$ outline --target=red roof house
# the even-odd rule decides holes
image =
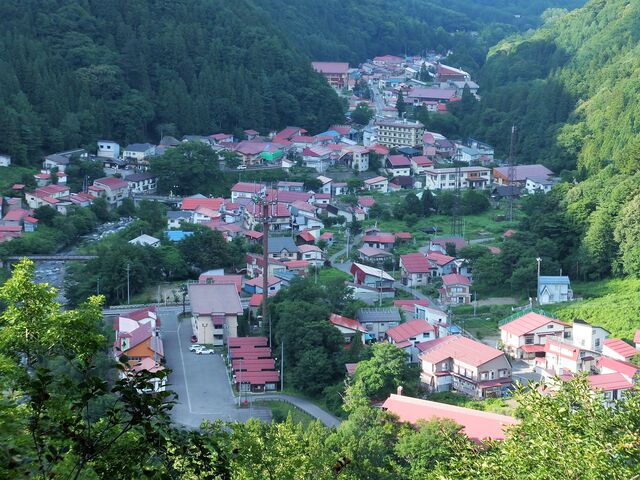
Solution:
[[[462,426],[462,432],[475,442],[480,443],[485,439],[501,440],[505,438],[508,427],[519,423],[517,419],[507,416],[420,399],[399,395],[391,394],[381,407],[396,415],[401,421],[416,424],[419,420],[444,419],[452,420]]]

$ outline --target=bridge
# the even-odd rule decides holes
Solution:
[[[158,202],[169,204],[178,204],[182,202],[183,198],[178,196],[158,195],[139,194],[135,194],[132,196],[135,202],[137,203],[143,200]]]
[[[56,262],[81,261],[85,261],[92,260],[98,258],[97,256],[93,255],[69,255],[61,254],[59,255],[35,255],[13,256],[7,257],[7,263],[17,262],[25,258],[27,258],[35,262],[43,262],[47,261]]]

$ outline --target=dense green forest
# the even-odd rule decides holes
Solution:
[[[184,0],[168,2],[164,0],[7,0],[0,3],[0,152],[10,154],[19,165],[39,160],[39,154],[90,144],[99,138],[112,138],[123,143],[158,139],[160,132],[178,135],[192,133],[204,134],[253,128],[264,131],[290,124],[299,125],[316,132],[343,118],[343,105],[320,75],[313,72],[306,57],[298,53],[264,16],[244,0]]]
[[[279,26],[300,49],[314,59],[321,60],[348,61],[355,65],[376,55],[393,54],[418,54],[430,49],[444,54],[450,49],[454,49],[454,58],[457,63],[473,70],[483,63],[486,49],[511,33],[537,27],[540,23],[540,16],[546,8],[555,7],[571,9],[584,4],[583,0],[546,0],[531,2],[520,0],[500,0],[488,2],[479,0],[386,0],[325,0],[300,0],[293,2],[285,0],[254,0],[255,5],[267,12],[274,23]]]
[[[551,16],[544,27],[532,34],[506,40],[493,48],[481,73],[482,101],[463,116],[466,130],[497,145],[504,154],[508,149],[510,124],[519,126],[517,148],[518,158],[522,163],[540,159],[557,169],[577,167],[593,173],[612,163],[629,174],[637,169],[638,131],[637,115],[640,110],[638,74],[640,53],[640,4],[623,0],[601,1],[593,0],[581,9],[562,15]]]

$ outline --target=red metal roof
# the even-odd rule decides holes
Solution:
[[[412,238],[413,238],[411,233],[407,232],[397,232],[396,231],[395,236],[398,239],[405,240],[409,240]]]
[[[236,378],[234,383],[248,383],[252,385],[263,385],[267,383],[275,383],[279,382],[280,378],[279,372],[275,371],[262,371],[258,372],[239,372],[235,374]]]
[[[610,338],[604,340],[603,345],[617,353],[619,355],[627,359],[638,353],[640,353],[635,348],[622,340],[617,338]]]
[[[425,257],[422,253],[411,253],[409,254],[401,255],[400,260],[405,270],[409,273],[428,273],[430,269],[430,265]]]
[[[422,353],[420,358],[430,363],[438,363],[448,358],[454,359],[476,367],[480,366],[487,362],[504,354],[502,351],[479,342],[457,335],[451,335],[427,342],[420,343]]]
[[[412,337],[419,335],[426,332],[434,331],[436,329],[425,320],[418,319],[414,319],[387,330],[386,333],[395,343],[403,342],[408,340]]]
[[[366,332],[366,330],[361,323],[356,320],[333,313],[330,317],[330,321],[334,326],[338,326],[356,331]]]
[[[250,307],[258,307],[262,304],[263,298],[263,294],[253,294],[250,299],[249,304]]]
[[[625,376],[619,373],[609,373],[607,374],[603,374],[589,375],[588,378],[590,384],[593,389],[608,391],[632,388],[633,382]]]
[[[264,371],[271,371],[275,370],[275,359],[261,359],[251,360],[237,359],[232,361],[232,367],[234,372],[243,371],[255,372]]]
[[[375,200],[373,197],[369,196],[359,196],[358,199],[358,204],[363,207],[370,207],[374,205],[375,204]]]
[[[472,441],[479,442],[485,439],[501,440],[505,438],[505,430],[508,426],[518,424],[518,420],[512,417],[430,401],[399,395],[392,394],[383,404],[383,408],[398,416],[400,420],[414,424],[419,420],[429,420],[433,418],[444,418],[452,420],[463,426],[462,430]]]
[[[390,155],[387,159],[387,160],[391,166],[396,168],[403,167],[410,167],[411,164],[410,159],[403,155]]]
[[[239,348],[248,346],[257,347],[266,347],[268,343],[267,337],[256,336],[254,337],[230,337],[228,340],[228,344],[229,348]]]
[[[201,207],[209,209],[215,212],[219,211],[222,204],[223,204],[224,200],[223,198],[205,198],[190,197],[183,199],[180,210],[189,211],[193,211]]]
[[[630,378],[633,378],[640,371],[640,367],[630,363],[603,356],[599,358],[597,362],[597,366],[602,373],[614,373],[612,372],[620,373]]]
[[[364,235],[362,242],[381,243],[395,243],[396,238],[393,234],[387,233],[380,233],[372,235]]]
[[[303,239],[305,241],[314,242],[315,240],[314,236],[307,230],[305,230],[299,233],[299,237]]]
[[[458,285],[456,284],[465,285],[470,285],[471,283],[470,279],[464,275],[458,274],[450,274],[442,276],[443,285]]]
[[[212,275],[205,272],[199,276],[198,281],[201,283],[224,284],[231,284],[235,285],[238,292],[241,292],[242,287],[243,275]]]
[[[531,344],[529,345],[522,345],[520,348],[523,352],[528,353],[536,353],[542,352],[546,351],[544,345],[539,345]]]
[[[253,193],[259,193],[262,189],[267,187],[264,184],[258,183],[238,182],[232,186],[231,190],[232,192]]]
[[[347,363],[346,362],[345,367],[349,376],[353,376],[355,373],[358,363]]]
[[[437,251],[431,251],[427,253],[426,258],[427,260],[432,262],[439,266],[443,266],[455,260],[455,258],[441,253]]]
[[[98,183],[99,184],[104,185],[108,187],[112,190],[124,188],[128,188],[128,183],[121,178],[111,177],[105,177],[98,179],[94,180],[94,184]]]
[[[544,326],[549,323],[555,323],[566,327],[570,326],[568,324],[552,318],[533,312],[529,312],[524,315],[514,320],[499,327],[502,330],[516,336],[522,336]]]

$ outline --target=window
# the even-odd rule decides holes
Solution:
[[[600,340],[601,339],[597,338],[595,340],[595,347],[599,347],[600,345]]]
[[[551,323],[547,325],[547,329],[553,329],[554,327],[555,326]]]

